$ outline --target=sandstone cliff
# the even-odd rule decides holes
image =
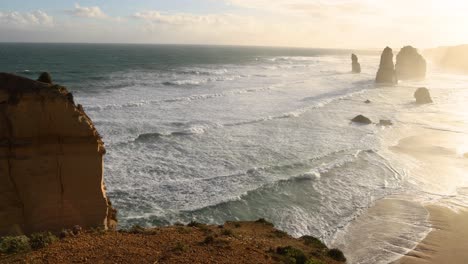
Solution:
[[[402,48],[398,54],[396,58],[396,62],[395,69],[397,76],[399,80],[424,79],[426,75],[426,67],[427,69],[426,61],[423,56],[419,54],[417,50],[411,46],[407,46]]]
[[[85,114],[81,106],[74,103],[72,95],[63,87],[35,81],[5,73],[0,73],[0,235],[29,233],[46,230],[55,231],[74,226],[112,228],[116,226],[115,213],[106,196],[103,181],[103,156],[105,152],[104,145],[90,118]]]
[[[393,59],[393,52],[391,48],[387,47],[386,47],[383,52],[381,56],[381,59],[379,69],[377,73],[376,79],[376,83],[384,83],[395,84],[398,82],[395,70]]]

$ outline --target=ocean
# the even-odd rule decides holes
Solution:
[[[122,229],[134,225],[155,226],[194,221],[217,224],[230,220],[251,220],[265,218],[293,236],[311,235],[320,238],[328,245],[342,248],[351,263],[388,263],[409,251],[432,229],[424,206],[427,202],[441,204],[455,210],[466,207],[468,195],[467,159],[462,156],[468,152],[468,76],[450,74],[429,62],[427,80],[402,82],[395,86],[379,86],[373,83],[380,57],[379,51],[219,46],[85,44],[0,44],[0,70],[36,79],[42,71],[50,72],[54,81],[67,87],[94,122],[106,145],[105,180],[108,195],[118,211],[119,224]],[[421,106],[414,104],[413,92],[423,86],[429,88],[435,103]],[[359,125],[349,122],[357,114],[363,114],[377,124],[380,120],[392,120],[393,126]],[[362,74],[351,74],[351,52],[357,53],[363,70]]]

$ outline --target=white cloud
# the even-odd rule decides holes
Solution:
[[[81,6],[77,3],[76,2],[74,9],[67,11],[74,16],[78,17],[97,18],[107,18],[108,16],[97,6],[85,7]]]
[[[184,26],[188,25],[192,26],[199,25],[221,25],[226,23],[230,19],[235,18],[231,15],[198,15],[182,13],[171,14],[167,13],[163,13],[156,11],[151,10],[147,11],[139,12],[135,13],[133,17],[139,19],[145,20],[145,21],[157,24],[171,25],[176,26]]]
[[[25,13],[15,12],[0,12],[0,26],[17,27],[24,27],[41,26],[45,26],[49,27],[54,25],[54,21],[53,17],[44,12],[40,10]]]

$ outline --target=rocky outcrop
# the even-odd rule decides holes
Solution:
[[[358,61],[358,57],[354,54],[351,55],[352,63],[352,72],[355,73],[361,73],[361,66],[359,62]]]
[[[395,84],[398,82],[395,70],[393,59],[393,52],[391,48],[387,47],[386,47],[383,52],[381,56],[381,59],[378,72],[377,73],[376,79],[376,83]]]
[[[407,46],[402,48],[398,54],[396,58],[396,63],[395,68],[396,74],[399,80],[425,79],[426,73],[426,61],[423,56],[419,54],[417,50],[411,46]]]
[[[63,228],[70,228],[74,226],[112,228],[116,225],[115,212],[107,199],[103,182],[103,156],[105,152],[104,145],[90,118],[85,114],[81,106],[74,103],[71,94],[64,87],[31,80],[9,74],[0,73],[0,235],[13,234],[25,234],[41,231],[59,231]]]
[[[359,115],[357,116],[351,120],[353,122],[363,124],[370,124],[373,122],[370,119],[362,115]]]
[[[433,102],[428,89],[423,87],[422,88],[418,88],[415,92],[414,95],[417,104],[426,104],[431,103]]]

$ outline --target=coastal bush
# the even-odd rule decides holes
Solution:
[[[48,72],[45,72],[41,73],[41,74],[37,80],[37,81],[50,84],[54,83],[52,81],[51,75]]]
[[[229,229],[224,229],[221,233],[222,235],[227,236],[233,236],[233,231]]]
[[[188,251],[189,247],[189,246],[184,244],[181,242],[177,242],[177,243],[173,249],[174,252],[179,252],[179,253]]]
[[[2,253],[11,254],[30,251],[31,249],[29,238],[25,236],[8,236],[6,237],[0,238],[0,252]]]
[[[195,221],[192,221],[188,224],[186,225],[189,227],[195,227],[199,228],[203,226],[204,225],[200,223]]]
[[[241,226],[241,224],[239,223],[234,223],[234,227],[236,228],[240,228]]]
[[[62,230],[59,235],[59,238],[63,239],[67,237],[71,237],[74,236],[72,231],[68,229],[62,229]]]
[[[326,245],[318,239],[314,237],[305,235],[307,236],[304,236],[300,238],[300,239],[304,241],[304,244],[308,246],[312,246],[317,247],[321,249],[326,248]]]
[[[272,223],[263,218],[261,218],[257,220],[254,222],[270,226],[274,226]]]
[[[58,240],[58,238],[50,232],[43,232],[39,233],[35,233],[30,236],[30,238],[29,242],[32,249],[35,250],[43,248],[49,245]]]
[[[289,235],[285,232],[280,230],[274,230],[273,232],[273,236],[279,238],[283,238],[288,236]]]
[[[338,249],[330,249],[327,254],[330,257],[335,260],[345,262],[346,260],[346,259],[342,251]]]
[[[143,227],[139,225],[133,225],[128,232],[134,234],[139,234],[152,235],[156,234],[156,231],[154,230],[148,229]]]
[[[295,248],[291,246],[286,246],[288,247],[278,247],[276,251],[279,255],[284,256],[284,260],[288,263],[295,264],[305,264],[307,260],[307,258],[305,254],[304,254],[302,250]]]
[[[304,264],[323,264],[325,263],[319,260],[314,259],[310,259]]]
[[[213,236],[209,235],[210,236],[206,236],[203,242],[203,244],[210,244],[214,242],[215,240],[215,238]]]

